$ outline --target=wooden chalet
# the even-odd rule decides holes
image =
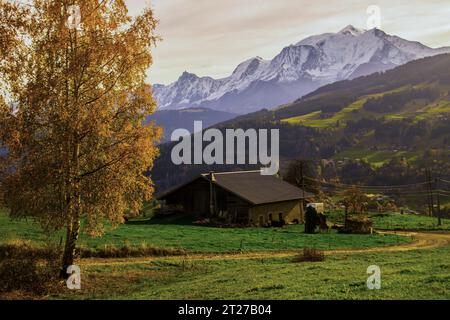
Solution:
[[[256,226],[268,226],[277,223],[300,223],[304,221],[305,198],[309,198],[313,196],[275,176],[267,176],[261,175],[260,171],[244,171],[240,172],[213,173],[203,174],[193,180],[171,189],[157,196],[157,200],[162,200],[165,206],[178,207],[183,213],[201,217],[218,218],[229,223]]]

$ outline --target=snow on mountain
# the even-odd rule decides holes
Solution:
[[[179,109],[177,108],[169,108],[173,105],[179,105],[193,103],[206,99],[220,88],[221,82],[210,77],[199,77],[194,74],[184,72],[177,81],[168,86],[158,85],[153,86],[153,91],[157,101],[159,109]]]
[[[442,53],[450,52],[450,48],[432,49],[418,42],[408,41],[396,36],[389,35],[379,29],[361,30],[350,25],[336,33],[327,33],[309,37],[293,45],[286,47],[270,61],[257,57],[245,61],[238,65],[230,77],[219,79],[214,79],[210,77],[199,77],[194,74],[184,72],[177,81],[167,86],[161,85],[154,85],[153,90],[159,109],[180,109],[192,107],[205,107],[225,111],[239,113],[246,113],[265,108],[271,108],[296,99],[326,84],[341,80],[350,79],[376,72],[384,71],[417,59]]]

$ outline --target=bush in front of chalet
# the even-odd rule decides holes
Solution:
[[[302,253],[300,254],[294,258],[294,262],[320,262],[325,260],[325,256],[324,251],[313,248],[304,248]]]
[[[355,215],[351,216],[346,219],[345,227],[339,231],[342,233],[355,234],[371,234],[373,229],[373,225],[371,220],[365,215],[359,214],[361,215]]]
[[[314,233],[317,227],[318,225],[319,227],[320,221],[319,216],[315,208],[314,208],[310,206],[306,208],[305,217],[305,233],[309,233],[310,234]]]
[[[0,249],[0,297],[7,297],[11,294],[19,294],[26,297],[32,297],[45,295],[52,291],[58,286],[59,280],[58,276],[59,274],[60,250],[56,247],[37,248],[26,243],[3,244]]]

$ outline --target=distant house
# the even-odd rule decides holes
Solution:
[[[157,196],[157,200],[163,200],[166,206],[179,207],[184,213],[202,217],[219,218],[229,223],[256,226],[264,226],[283,221],[287,223],[298,223],[304,221],[304,207],[305,199],[314,196],[274,176],[262,176],[259,171],[244,171],[242,172],[213,173],[203,174],[188,182],[167,191]]]

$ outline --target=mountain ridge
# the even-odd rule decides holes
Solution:
[[[210,77],[201,77],[185,71],[176,82],[168,85],[155,85],[153,91],[160,110],[169,109],[181,109],[193,107],[202,107],[229,112],[243,114],[266,108],[272,108],[295,100],[327,84],[342,80],[351,79],[378,72],[385,71],[414,60],[450,51],[449,47],[433,49],[418,42],[405,40],[399,37],[390,35],[379,29],[361,30],[350,25],[336,33],[327,33],[308,37],[295,44],[286,47],[270,61],[259,57],[253,57],[239,64],[229,77],[218,79]]]
[[[190,109],[174,110],[159,110],[147,118],[147,122],[154,121],[156,125],[163,128],[163,134],[160,143],[164,143],[170,141],[170,138],[174,130],[179,129],[185,129],[194,134],[194,121],[202,121],[203,127],[207,128],[221,122],[229,120],[239,115],[230,113],[204,108],[188,108]]]

